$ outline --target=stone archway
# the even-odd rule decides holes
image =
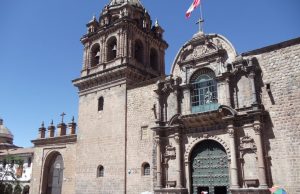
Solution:
[[[203,191],[207,191],[210,194],[226,194],[229,186],[229,182],[228,157],[224,148],[221,144],[213,140],[204,140],[197,144],[193,149],[190,158],[190,164],[191,184],[192,188],[191,189],[191,194],[199,194]]]
[[[62,194],[63,173],[63,171],[64,167],[62,155],[58,152],[52,152],[47,156],[44,164],[43,173],[42,193],[43,194]]]

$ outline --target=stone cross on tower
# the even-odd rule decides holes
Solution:
[[[65,122],[64,121],[64,116],[67,115],[63,112],[60,116],[62,117],[61,123]]]

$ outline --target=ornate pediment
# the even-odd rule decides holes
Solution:
[[[185,64],[189,64],[193,61],[194,62],[199,62],[207,60],[208,61],[216,60],[220,60],[222,58],[226,58],[226,52],[220,40],[215,40],[208,36],[202,39],[191,39],[193,40],[189,42],[189,45],[184,48],[180,59],[179,64],[183,65]]]

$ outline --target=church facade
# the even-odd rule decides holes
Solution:
[[[198,194],[205,191],[211,194],[244,194],[248,193],[263,194],[269,193],[268,188],[275,184],[284,186],[291,194],[300,193],[300,150],[299,146],[300,128],[300,38],[295,39],[245,53],[238,54],[231,42],[221,35],[198,32],[178,52],[171,70],[171,75],[166,76],[164,57],[168,44],[163,38],[164,30],[156,21],[153,25],[150,15],[138,0],[112,0],[103,10],[99,19],[93,18],[87,25],[87,33],[80,39],[84,47],[83,64],[80,77],[72,81],[79,91],[79,105],[78,126],[73,120],[67,125],[63,121],[55,127],[53,123],[46,129],[43,125],[39,130],[39,137],[31,142],[35,144],[31,188],[31,194],[115,194],[119,193],[136,194],[146,193],[165,194]]]

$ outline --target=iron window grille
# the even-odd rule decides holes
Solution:
[[[192,111],[193,113],[200,112],[205,112],[213,110],[216,110],[219,106],[218,101],[217,88],[217,84],[216,80],[212,78],[213,77],[207,74],[203,74],[198,77],[191,85],[192,85],[191,94],[191,101]]]

